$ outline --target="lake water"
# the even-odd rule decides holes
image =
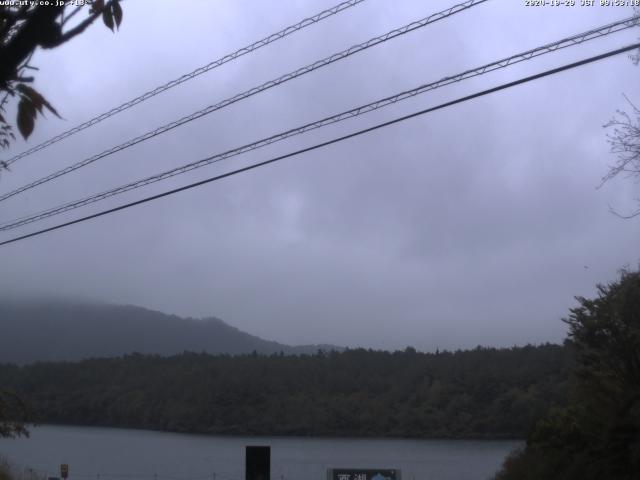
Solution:
[[[149,431],[105,428],[54,426],[42,426],[31,429],[31,438],[14,440],[0,439],[0,455],[10,461],[18,474],[18,480],[30,480],[38,474],[46,476],[59,476],[59,464],[69,463],[69,480],[244,480],[244,446],[249,445],[271,445],[271,480],[326,480],[326,468],[373,468],[402,469],[402,480],[485,480],[493,475],[509,452],[521,444],[516,441],[464,441],[274,437],[229,437],[165,433]]]

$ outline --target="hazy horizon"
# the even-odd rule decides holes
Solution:
[[[529,342],[521,344],[503,345],[484,345],[480,344],[462,347],[451,346],[450,348],[437,346],[430,350],[421,349],[412,344],[390,348],[379,347],[375,348],[370,345],[361,343],[355,344],[341,344],[310,341],[304,344],[290,344],[275,337],[265,337],[257,335],[253,332],[244,330],[220,317],[214,314],[196,317],[186,316],[160,310],[142,305],[130,304],[121,304],[89,298],[77,298],[58,296],[44,296],[37,298],[32,298],[25,296],[13,296],[9,298],[4,297],[0,293],[0,304],[12,303],[32,305],[45,304],[53,304],[91,306],[126,307],[130,307],[159,313],[170,316],[175,316],[180,320],[202,322],[212,321],[221,322],[248,334],[257,336],[264,340],[276,342],[295,347],[311,345],[329,345],[340,348],[360,348],[387,351],[402,351],[408,348],[414,348],[418,351],[426,353],[433,353],[437,351],[446,351],[469,350],[477,347],[490,348],[506,348],[530,346],[540,346],[546,344],[562,344],[563,340],[556,342]]]

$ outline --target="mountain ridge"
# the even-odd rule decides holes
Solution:
[[[201,319],[185,318],[133,305],[117,305],[99,302],[58,300],[47,299],[35,301],[20,301],[0,300],[0,362],[22,364],[40,361],[75,361],[88,358],[115,357],[135,352],[145,354],[174,355],[185,351],[235,355],[256,352],[262,354],[284,353],[289,354],[315,353],[319,350],[344,350],[340,347],[326,344],[293,346],[249,334],[213,316]]]

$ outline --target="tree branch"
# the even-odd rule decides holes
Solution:
[[[62,27],[63,26],[74,16],[83,8],[83,6],[79,6],[75,8],[73,12],[65,17],[64,18],[61,23]]]
[[[47,48],[52,48],[66,42],[77,35],[81,33],[93,23],[102,13],[105,9],[110,8],[112,1],[110,1],[105,4],[103,8],[96,11],[75,27],[68,31],[64,33],[60,36],[60,41],[56,44]]]
[[[29,12],[28,16],[15,36],[10,40],[8,44],[0,48],[0,79],[6,81],[12,78],[16,73],[18,68],[24,61],[39,45],[44,46],[49,43],[56,37],[60,35],[59,28],[55,21],[62,11],[63,6],[51,6],[45,6],[37,7]]]
[[[610,205],[609,206],[609,212],[613,214],[619,218],[627,220],[635,217],[640,216],[640,209],[637,210],[627,215],[623,215],[618,212]]]
[[[28,4],[20,7],[20,9],[14,12],[9,9],[3,10],[3,15],[6,19],[6,23],[3,24],[2,29],[0,29],[0,38],[5,38],[8,34],[11,29],[18,21],[26,19],[26,15],[29,8]]]

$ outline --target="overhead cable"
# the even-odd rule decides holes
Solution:
[[[133,207],[200,186],[286,159],[340,142],[398,123],[435,111],[535,80],[575,68],[640,48],[640,42],[569,64],[516,80],[435,106],[354,132],[261,162],[218,175],[184,186],[167,191],[116,207],[63,223],[4,241],[0,242],[0,246],[2,246],[93,219]]]
[[[305,28],[361,3],[366,0],[348,0],[310,17],[304,19],[264,38],[221,57],[184,75],[146,92],[108,111],[94,117],[89,120],[51,138],[7,160],[5,164],[10,165],[19,160],[99,123],[106,119],[126,110],[155,96],[227,63],[286,37]]]
[[[16,195],[84,167],[101,159],[159,135],[240,101],[331,64],[355,54],[456,14],[483,3],[489,0],[468,0],[424,18],[378,36],[312,63],[286,74],[228,98],[220,102],[164,125],[109,149],[64,168],[0,196],[0,202]]]
[[[602,37],[632,27],[640,20],[640,16],[635,16],[599,27],[532,49],[429,83],[339,113],[220,153],[141,179],[71,202],[0,224],[0,231],[6,231],[103,200],[184,173],[281,141],[285,139],[371,112],[435,89],[474,77],[568,47],[579,45],[587,41]]]

